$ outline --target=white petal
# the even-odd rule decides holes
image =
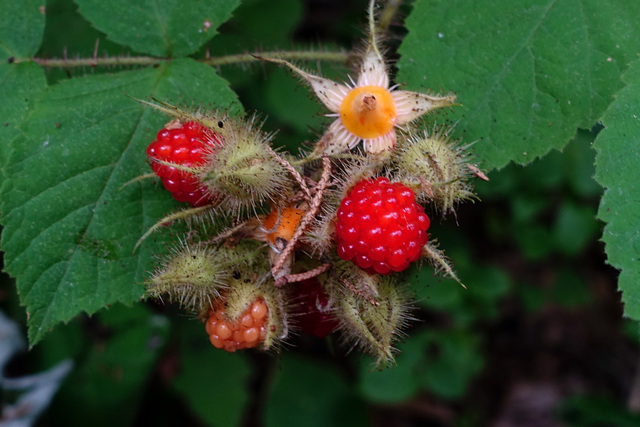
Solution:
[[[380,86],[386,89],[389,87],[389,79],[384,59],[379,53],[377,49],[370,48],[363,59],[357,84],[359,86],[369,86],[371,85]]]
[[[337,154],[348,150],[356,146],[361,139],[361,138],[348,131],[343,125],[341,120],[336,120],[327,129],[320,143],[326,144],[327,148],[324,150],[328,154]]]
[[[343,100],[350,90],[348,86],[337,83],[331,80],[309,74],[308,74],[306,79],[318,97],[325,105],[329,110],[335,113],[338,113]]]
[[[396,142],[396,134],[394,128],[386,134],[374,139],[363,139],[363,146],[366,152],[372,154],[377,154],[395,148]]]
[[[422,93],[407,91],[393,91],[391,93],[395,101],[397,113],[397,124],[400,125],[410,122],[434,109],[451,106],[455,104],[456,96],[452,94],[441,97],[428,95]]]
[[[267,61],[285,65],[305,80],[312,88],[318,97],[330,111],[335,113],[339,112],[340,107],[345,96],[351,90],[348,86],[340,84],[328,79],[308,73],[287,61],[279,59],[269,58],[261,58]]]

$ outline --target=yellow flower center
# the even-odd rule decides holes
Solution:
[[[371,139],[379,137],[388,133],[393,127],[396,122],[397,114],[395,103],[393,98],[388,90],[379,86],[365,86],[363,87],[357,87],[350,91],[344,98],[340,107],[340,116],[345,127],[348,131],[364,139]]]

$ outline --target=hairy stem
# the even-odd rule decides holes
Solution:
[[[261,61],[256,56],[263,58],[274,59],[309,61],[338,62],[346,62],[349,57],[349,53],[345,51],[332,52],[302,51],[278,51],[236,54],[223,56],[202,58],[196,61],[212,66],[216,66],[249,63]],[[95,56],[88,58],[35,58],[15,59],[14,63],[33,61],[46,68],[104,67],[115,66],[146,66],[158,64],[170,61],[170,58],[161,58],[146,56],[132,56],[100,57]]]

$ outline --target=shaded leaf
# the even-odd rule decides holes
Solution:
[[[605,113],[602,119],[605,128],[598,136],[594,144],[597,152],[596,161],[596,179],[605,189],[598,212],[598,218],[606,222],[602,239],[605,243],[608,262],[613,266],[621,270],[618,282],[626,315],[636,320],[640,320],[640,234],[639,230],[640,218],[640,149],[640,61],[636,60],[624,76],[627,86],[618,93],[615,100]]]
[[[236,105],[236,98],[225,82],[210,68],[190,60],[182,60],[143,70],[69,80],[52,87],[35,107],[23,127],[24,135],[13,142],[14,151],[7,172],[9,178],[1,190],[0,209],[3,214],[2,248],[6,252],[5,269],[16,278],[21,301],[30,315],[28,324],[30,341],[34,345],[47,330],[83,311],[90,313],[116,301],[128,303],[138,300],[144,290],[142,286],[154,255],[163,252],[158,241],[150,240],[133,254],[134,242],[152,225],[175,205],[170,196],[159,188],[153,180],[146,180],[120,189],[127,181],[150,171],[144,150],[168,118],[136,103],[124,94],[147,99],[151,96],[176,103],[185,102],[214,103],[223,109]]]
[[[302,15],[304,3],[297,0],[273,0],[266,2],[262,0],[243,0],[233,14],[233,20],[220,29],[220,35],[211,42],[211,51],[220,54],[229,54],[244,51],[257,51],[261,49],[277,47],[282,48],[284,43],[289,43],[293,32],[299,23]]]
[[[466,331],[453,331],[429,331],[425,333],[431,347],[421,365],[422,369],[420,379],[423,387],[447,399],[455,399],[464,396],[469,383],[474,376],[479,373],[485,363],[480,350],[479,339]]]
[[[360,374],[358,384],[358,390],[364,399],[374,402],[382,402],[387,403],[400,402],[410,399],[420,390],[420,381],[416,374],[419,370],[419,365],[423,364],[423,356],[425,341],[423,335],[412,335],[403,342],[397,345],[400,354],[396,358],[396,365],[389,369],[379,370],[372,370],[372,360],[363,358],[359,367]]]
[[[354,427],[367,425],[367,419],[364,406],[356,397],[344,379],[340,377],[335,370],[330,370],[320,361],[283,355],[281,367],[274,381],[273,390],[267,405],[265,418],[267,427],[292,427],[296,426],[317,427],[345,425]]]
[[[214,1],[184,0],[140,0],[132,3],[126,0],[114,0],[106,2],[99,0],[76,0],[82,14],[113,41],[131,48],[136,51],[156,56],[169,57],[179,57],[192,54],[216,34],[217,28],[230,17],[232,12],[238,4],[239,0]]]
[[[609,2],[605,8],[599,0],[550,1],[546,0],[499,0],[489,2],[420,0],[405,23],[409,31],[400,49],[399,82],[406,82],[411,89],[430,89],[456,92],[460,104],[448,118],[458,122],[456,133],[468,141],[480,140],[474,147],[486,169],[501,168],[511,161],[525,164],[555,148],[562,148],[575,133],[577,127],[590,128],[611,101],[613,93],[620,88],[619,75],[640,50],[637,41],[640,37],[640,3],[634,0],[620,0]]]
[[[45,35],[38,55],[44,57],[61,57],[64,51],[84,57],[92,56],[96,42],[99,38],[99,55],[107,49],[113,49],[113,53],[121,53],[123,48],[107,40],[105,35],[94,28],[78,11],[78,7],[74,2],[67,0],[47,0]]]
[[[220,427],[239,426],[249,399],[249,394],[246,386],[251,372],[248,362],[241,354],[231,354],[213,347],[210,343],[203,324],[197,321],[181,322],[179,335],[181,354],[181,369],[173,384],[174,388],[186,399],[193,410],[209,425]]]

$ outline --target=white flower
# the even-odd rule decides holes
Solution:
[[[454,105],[456,97],[452,94],[440,97],[417,92],[397,90],[398,85],[390,87],[385,62],[376,45],[375,37],[371,36],[369,46],[364,55],[356,82],[351,79],[351,84],[342,84],[308,73],[284,60],[270,60],[286,65],[303,78],[312,88],[320,100],[333,113],[326,116],[337,118],[328,128],[321,142],[326,145],[325,152],[332,154],[341,152],[354,147],[362,140],[366,153],[378,153],[395,148],[397,128],[412,121],[434,109]]]

